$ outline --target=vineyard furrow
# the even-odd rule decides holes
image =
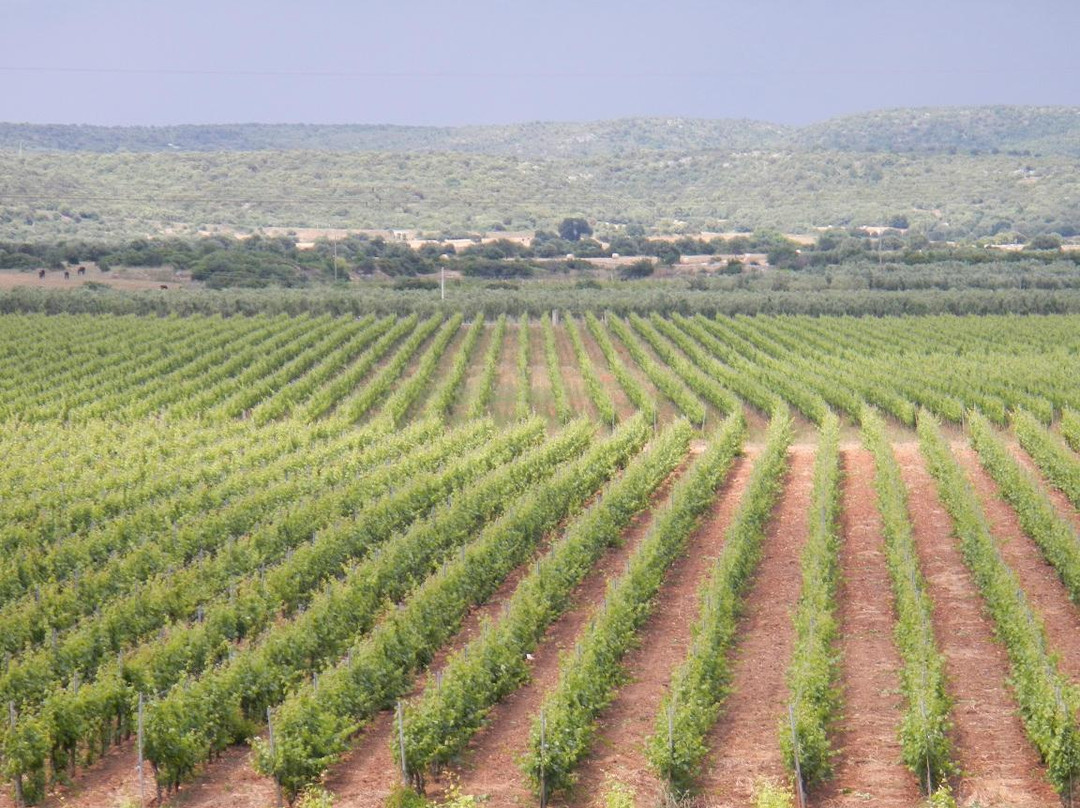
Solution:
[[[662,798],[665,786],[648,765],[643,742],[650,732],[674,670],[684,658],[699,611],[699,595],[703,581],[724,546],[724,535],[745,495],[758,450],[748,449],[734,464],[703,522],[688,543],[686,550],[670,570],[658,595],[653,615],[639,633],[639,646],[624,660],[627,684],[621,688],[612,704],[604,711],[592,752],[580,766],[571,804],[577,806],[603,806],[607,781],[614,779],[633,788],[639,800],[649,804]]]
[[[841,717],[837,724],[835,740],[837,755],[834,776],[816,792],[815,802],[833,808],[852,808],[866,804],[872,796],[872,804],[881,808],[910,808],[918,803],[921,794],[914,775],[904,768],[898,734],[902,719],[900,672],[902,663],[893,638],[895,608],[884,551],[884,525],[874,502],[874,459],[868,450],[846,446],[842,451],[844,475],[839,623],[841,642]]]
[[[1026,535],[1014,509],[1003,499],[998,485],[981,465],[973,448],[959,445],[953,452],[966,472],[979,499],[1002,557],[1015,574],[1029,602],[1040,617],[1051,647],[1059,659],[1059,667],[1075,684],[1080,685],[1080,607],[1072,601],[1057,572],[1045,559],[1031,538]]]
[[[951,520],[936,492],[936,487],[916,444],[899,444],[895,451],[904,483],[910,494],[912,520],[917,551],[932,602],[934,632],[944,656],[952,701],[954,759],[961,773],[957,797],[965,801],[1029,808],[1052,805],[1057,801],[1037,754],[1025,735],[1015,699],[1006,684],[1010,668],[1004,648],[995,640],[992,624],[982,609],[980,594],[960,555]]]
[[[786,776],[776,729],[786,709],[788,695],[784,676],[794,645],[794,631],[791,618],[801,587],[800,551],[807,536],[815,453],[814,447],[796,444],[790,450],[790,467],[783,493],[771,519],[756,576],[747,595],[732,664],[732,675],[726,707],[707,739],[709,751],[698,785],[709,799],[724,804],[749,804],[755,781],[763,776],[782,781]]]
[[[624,571],[627,562],[648,532],[673,485],[685,472],[689,461],[685,461],[654,493],[646,510],[638,514],[623,534],[618,545],[608,549],[572,594],[573,605],[548,628],[531,661],[529,682],[509,696],[493,709],[488,724],[478,732],[470,743],[463,764],[452,769],[464,792],[487,796],[496,804],[529,801],[531,797],[530,785],[515,763],[527,751],[529,723],[536,713],[544,695],[557,681],[560,657],[571,650],[589,617],[602,601],[611,581]]]

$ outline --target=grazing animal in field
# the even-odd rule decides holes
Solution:
[[[70,273],[68,270],[64,270],[64,278],[65,280],[70,278]]]
[[[167,284],[161,284],[159,289],[166,290],[169,288]]]
[[[43,269],[39,269],[38,275],[39,279],[44,279],[46,275],[46,271]]]
[[[86,271],[86,267],[80,264],[77,268],[77,274],[80,275],[85,275]]]

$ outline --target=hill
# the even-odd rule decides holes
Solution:
[[[846,117],[797,129],[750,121],[631,119],[586,123],[542,123],[451,128],[380,126],[244,125],[121,128],[0,124],[0,239],[123,238],[212,230],[249,231],[267,227],[419,230],[431,235],[551,228],[565,216],[585,216],[607,232],[631,225],[662,233],[774,229],[806,233],[822,227],[874,226],[904,219],[927,238],[947,240],[1055,232],[1067,237],[1080,233],[1080,107],[979,107],[975,108],[888,110]]]

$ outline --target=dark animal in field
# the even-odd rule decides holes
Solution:
[[[159,289],[166,290],[169,288],[167,284],[161,284]]]
[[[65,280],[70,278],[70,273],[68,270],[64,270],[64,278]]]
[[[40,269],[38,273],[38,275],[39,279],[43,279],[45,278],[46,272],[44,269]]]
[[[80,275],[85,275],[86,271],[86,267],[80,264],[77,268],[77,274]]]

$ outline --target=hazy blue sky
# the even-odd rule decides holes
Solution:
[[[744,0],[740,2],[601,0],[514,2],[507,0],[328,0],[239,2],[198,0],[0,0],[0,120],[46,123],[145,124],[263,122],[449,124],[598,119],[642,115],[760,119],[797,124],[880,107],[1000,103],[1080,105],[1080,0]]]

